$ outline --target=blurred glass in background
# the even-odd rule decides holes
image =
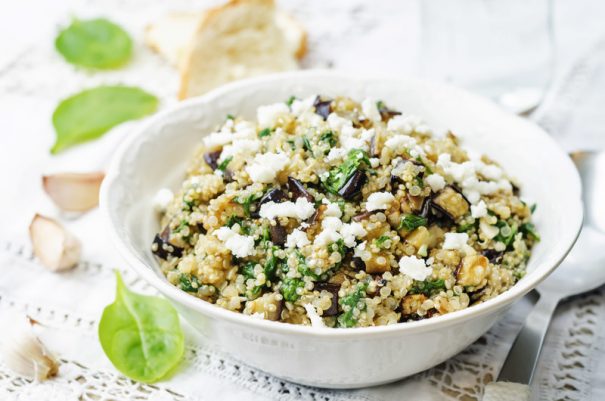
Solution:
[[[420,69],[425,78],[453,83],[492,98],[510,110],[519,113],[528,112],[540,103],[552,79],[554,55],[552,24],[552,0],[427,0],[421,2],[421,23],[422,35]]]

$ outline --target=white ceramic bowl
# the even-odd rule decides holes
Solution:
[[[561,262],[575,241],[582,222],[581,185],[577,172],[569,158],[542,129],[528,121],[505,112],[486,100],[456,88],[409,79],[360,78],[326,71],[309,71],[269,76],[230,84],[201,97],[185,101],[154,116],[137,128],[115,156],[104,181],[101,196],[101,207],[109,221],[110,233],[119,251],[136,272],[171,300],[182,316],[205,336],[208,342],[248,364],[287,380],[320,387],[355,388],[390,382],[430,368],[464,349],[492,326],[513,302],[531,290]],[[183,178],[186,164],[199,141],[230,113],[254,118],[256,106],[286,100],[291,94],[301,97],[319,93],[327,95],[346,95],[359,100],[368,97],[384,100],[387,104],[405,112],[420,115],[436,130],[450,129],[463,139],[463,144],[485,153],[502,164],[506,171],[521,180],[523,196],[539,203],[535,219],[542,240],[535,248],[528,267],[528,274],[510,290],[486,302],[461,311],[425,320],[381,327],[319,330],[308,327],[254,319],[202,301],[175,288],[164,279],[150,250],[152,240],[159,227],[152,206],[152,197],[162,187],[178,188]]]

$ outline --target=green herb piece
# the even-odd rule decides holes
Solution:
[[[405,214],[401,219],[399,224],[397,228],[399,230],[404,229],[408,231],[412,231],[417,228],[421,226],[426,226],[428,222],[426,218],[412,214]]]
[[[514,222],[511,226],[506,221],[499,220],[496,224],[500,231],[494,238],[495,241],[503,242],[507,247],[511,245],[514,239],[514,238],[518,231],[518,226]]]
[[[235,120],[235,116],[231,114],[227,114],[226,119],[229,120]]]
[[[320,279],[320,275],[316,274],[315,271],[308,266],[305,258],[300,251],[296,251],[296,252],[298,263],[297,269],[299,273],[300,273],[304,276],[308,276],[313,278],[314,280],[318,280]]]
[[[357,323],[357,319],[354,314],[355,309],[362,311],[366,309],[366,304],[360,305],[360,301],[365,297],[368,284],[366,283],[360,283],[352,293],[339,299],[339,303],[345,311],[340,315],[338,316],[337,320],[339,327],[346,327],[344,328],[354,327]]]
[[[378,110],[385,109],[387,108],[385,103],[381,100],[380,100],[376,102],[376,106]]]
[[[347,182],[353,175],[355,171],[364,167],[369,169],[370,165],[369,157],[367,153],[360,149],[351,149],[348,154],[346,160],[339,166],[330,170],[327,177],[322,178],[322,185],[331,193],[338,194],[338,192]]]
[[[330,147],[334,147],[335,146],[337,142],[332,131],[327,131],[323,133],[322,133],[320,137],[320,140],[328,143]]]
[[[294,140],[287,140],[287,143],[291,145],[290,146],[293,151],[296,150],[296,145]]]
[[[431,296],[432,294],[437,293],[441,291],[446,289],[445,285],[445,281],[442,279],[437,279],[435,280],[419,281],[415,281],[409,291],[410,294],[423,294],[427,296]]]
[[[534,214],[537,208],[537,203],[534,204],[530,206],[530,210],[531,214]]]
[[[535,228],[534,224],[529,222],[521,225],[519,229],[523,233],[529,238],[531,238],[536,241],[540,241],[540,237]]]
[[[313,153],[311,145],[308,138],[305,136],[302,137],[303,143],[303,148],[311,154],[312,157],[313,155]]]
[[[178,287],[182,290],[188,292],[197,292],[200,286],[200,282],[198,281],[197,277],[190,275],[185,274],[181,274],[179,278],[179,283]]]
[[[282,285],[280,291],[283,296],[285,301],[290,302],[295,302],[301,296],[297,292],[297,288],[304,288],[304,282],[299,278],[289,278],[287,277],[282,280]]]
[[[232,161],[233,157],[234,156],[228,156],[217,166],[217,170],[219,170],[223,172],[225,171],[229,163]]]
[[[56,50],[70,63],[87,68],[104,69],[113,69],[123,65],[130,60],[132,52],[132,41],[129,35],[119,26],[104,18],[99,18],[88,20],[82,20],[74,19],[70,25],[61,31],[55,40]]]
[[[391,237],[386,235],[383,235],[378,238],[374,240],[374,242],[378,248],[386,248],[385,244],[387,240],[388,241],[393,239]]]
[[[271,129],[269,128],[265,128],[259,132],[258,135],[260,138],[271,135]]]
[[[276,246],[272,246],[270,253],[270,255],[265,263],[263,270],[267,280],[273,281],[275,278],[279,267],[281,263],[281,259],[279,259],[274,253],[280,249]]]
[[[290,96],[285,103],[289,106],[291,106],[296,98],[295,96]]]
[[[186,220],[182,219],[179,223],[179,224],[173,231],[174,233],[178,233],[183,230],[190,225],[188,223]]]
[[[247,261],[244,265],[240,266],[238,273],[244,276],[246,280],[251,279],[256,279],[256,276],[254,271],[255,267],[257,264],[257,262],[251,261]]]
[[[226,226],[231,227],[236,224],[242,225],[243,218],[239,216],[235,215],[232,215],[228,218]]]
[[[98,334],[101,345],[105,353],[115,367],[126,376],[138,381],[150,383],[161,379],[173,370],[182,358],[184,351],[184,337],[178,316],[175,310],[167,300],[154,296],[147,296],[133,293],[125,286],[119,273],[116,272],[117,287],[115,301],[104,309],[99,325]]]
[[[243,206],[246,217],[250,217],[250,208],[252,204],[253,203],[261,198],[262,197],[256,194],[251,194],[251,195],[241,198],[243,197],[237,197],[234,199],[236,203],[240,204]]]
[[[98,138],[115,126],[126,121],[140,118],[155,112],[158,105],[158,98],[138,88],[122,86],[102,86],[91,89],[85,90],[62,101],[55,110],[52,117],[52,121],[56,132],[56,140],[50,152],[55,154],[71,146]]]
[[[184,206],[183,210],[188,211],[192,211],[195,205],[196,204],[192,201],[187,200],[183,200],[183,204]]]
[[[457,227],[456,232],[459,233],[467,232],[471,230],[475,227],[475,222],[471,223],[469,223],[461,225],[462,226]]]

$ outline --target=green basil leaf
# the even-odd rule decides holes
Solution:
[[[50,152],[55,154],[71,146],[98,138],[115,126],[126,121],[140,118],[155,112],[158,106],[158,98],[136,87],[118,86],[101,86],[85,90],[62,101],[55,110],[52,117],[53,123],[56,133],[56,140]]]
[[[119,273],[116,271],[117,285],[115,301],[104,309],[99,325],[98,333],[100,342],[105,353],[115,367],[126,376],[141,382],[155,382],[170,373],[178,364],[184,354],[184,336],[177,313],[168,301],[162,298],[137,294],[132,292],[125,286]]]
[[[58,52],[70,63],[87,68],[110,69],[120,67],[130,60],[132,53],[132,41],[129,35],[119,26],[103,18],[87,20],[74,19],[71,24],[60,32],[55,41],[55,46]]]

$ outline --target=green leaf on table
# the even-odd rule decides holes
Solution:
[[[147,296],[133,293],[125,286],[119,273],[116,271],[117,285],[115,301],[104,309],[99,325],[98,333],[100,342],[105,353],[115,367],[126,376],[135,380],[148,383],[157,381],[172,371],[180,361],[184,352],[184,337],[178,316],[175,310],[167,300],[154,296]]]
[[[129,35],[119,26],[106,19],[98,18],[89,20],[82,20],[74,19],[71,24],[60,32],[55,41],[55,46],[58,52],[70,63],[87,68],[104,69],[113,69],[121,66],[130,60],[132,52],[132,41]]]
[[[51,149],[51,153],[55,154],[71,146],[98,138],[115,126],[126,121],[140,118],[155,112],[158,106],[158,98],[136,87],[118,86],[100,86],[95,88],[85,90],[63,100],[54,111],[52,119],[56,134],[56,141]]]

